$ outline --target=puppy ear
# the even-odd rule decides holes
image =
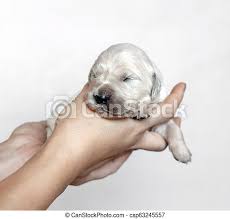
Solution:
[[[160,78],[156,72],[154,72],[152,76],[152,84],[151,95],[151,99],[154,100],[158,99],[161,89],[162,83],[161,84],[161,80]]]

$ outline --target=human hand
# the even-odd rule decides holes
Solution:
[[[19,169],[41,149],[46,140],[46,124],[45,120],[40,122],[29,122],[21,125],[14,130],[8,139],[4,142],[0,144],[0,181],[1,181]],[[103,178],[117,171],[127,159],[132,152],[127,152],[123,154],[100,163],[92,167],[87,170],[80,176],[76,178],[72,184],[77,185],[90,181]]]
[[[101,118],[97,116],[91,116],[87,117],[82,114],[83,110],[86,106],[84,102],[84,96],[87,92],[87,85],[83,90],[79,96],[71,104],[74,109],[76,109],[75,118],[71,119],[67,118],[62,118],[58,120],[57,126],[50,140],[51,145],[59,145],[59,149],[74,163],[79,166],[79,161],[83,173],[92,166],[96,166],[102,162],[124,153],[134,145],[151,138],[153,142],[156,142],[156,148],[162,150],[166,144],[162,137],[155,133],[148,132],[149,129],[154,126],[164,122],[173,117],[176,109],[182,100],[185,88],[185,84],[181,83],[175,86],[170,95],[166,98],[164,102],[160,104],[161,108],[167,104],[177,103],[175,107],[170,109],[166,116],[168,117],[160,115],[156,117],[151,117],[141,121],[138,121],[131,119],[109,120]],[[93,111],[88,112],[93,115]],[[77,164],[74,162],[77,160]]]
[[[45,120],[40,122],[32,122],[23,124],[16,128],[12,133],[8,139],[4,142],[0,144],[0,182],[5,178],[13,173],[21,167],[35,154],[39,151],[46,140],[46,124]]]
[[[139,140],[136,145],[124,153],[115,157],[108,159],[90,168],[81,175],[74,180],[71,184],[74,185],[80,185],[93,180],[96,180],[104,178],[110,175],[115,173],[127,160],[130,156],[134,150],[138,149],[139,151],[141,144],[141,149],[145,150],[158,152],[162,151],[166,148],[167,144],[161,136],[157,136],[156,132],[150,131],[151,132],[143,136],[143,138]],[[180,128],[181,124],[181,118],[177,117],[176,117],[172,119],[174,120],[174,121]],[[157,142],[153,142],[152,140],[158,140]]]
[[[50,139],[39,149],[34,149],[39,152],[17,171],[6,179],[0,183],[1,196],[0,205],[1,209],[46,209],[65,189],[69,184],[73,182],[76,177],[82,177],[89,170],[90,172],[95,171],[91,168],[98,168],[105,163],[110,162],[113,157],[122,155],[132,148],[140,141],[150,139],[146,133],[151,127],[169,119],[161,115],[138,121],[127,119],[112,121],[96,117],[90,118],[85,118],[81,112],[81,107],[84,106],[83,96],[86,88],[73,104],[82,103],[82,105],[77,104],[77,117],[74,119],[62,119],[58,124]],[[29,136],[22,132],[18,129],[7,141],[1,144],[1,151],[5,150],[4,146],[9,146],[9,142],[13,147],[13,151],[19,151],[20,147],[25,148],[28,143]],[[160,105],[161,107],[170,102],[170,104],[176,100],[178,106],[182,99],[185,87],[184,84],[179,84],[173,90],[170,96]],[[40,138],[35,138],[36,143],[32,144],[36,148],[41,144]],[[168,112],[168,117],[173,117],[175,111],[177,107]],[[158,139],[153,134],[152,139]],[[24,163],[27,158],[24,155]],[[7,154],[2,153],[4,158]],[[21,141],[21,145],[16,143]],[[23,159],[19,160],[19,165]],[[85,178],[86,181],[90,178]]]
[[[8,140],[0,144],[0,151],[1,157],[0,162],[1,166],[0,173],[0,181],[8,176],[14,172],[22,166],[35,154],[39,151],[46,140],[46,121],[40,122],[34,122],[26,123],[22,125],[15,129],[11,135]],[[117,171],[128,158],[133,150],[135,149],[135,144],[131,149],[124,152],[113,157],[111,157],[91,166],[83,172],[80,176],[76,177],[72,184],[77,185],[93,180],[100,179],[112,174]],[[161,151],[165,149],[166,143],[162,137],[157,134],[153,132],[146,131],[142,137],[137,141],[136,145],[141,145],[143,149],[154,151]]]

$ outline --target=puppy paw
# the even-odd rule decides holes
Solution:
[[[173,145],[169,145],[169,148],[173,155],[176,160],[182,163],[188,164],[186,163],[191,162],[191,159],[192,155],[188,148],[187,147],[184,143],[185,142],[177,142],[177,143]]]

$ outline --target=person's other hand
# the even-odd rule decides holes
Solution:
[[[0,144],[0,181],[13,173],[25,164],[34,154],[38,152],[46,140],[46,122],[42,121],[43,122],[32,122],[21,125],[14,130],[10,136],[8,140]]]

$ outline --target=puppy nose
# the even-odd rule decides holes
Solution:
[[[94,95],[94,98],[97,104],[107,104],[110,98],[110,96],[106,95]]]

